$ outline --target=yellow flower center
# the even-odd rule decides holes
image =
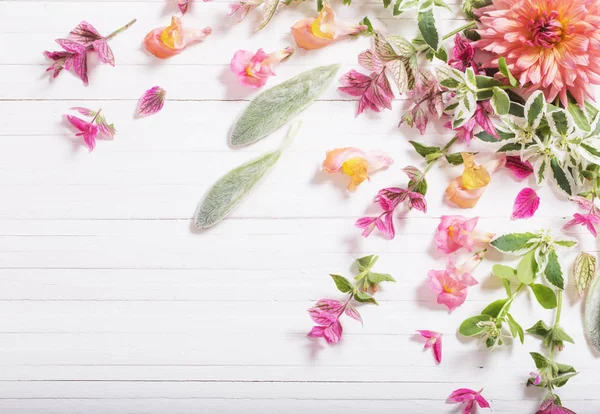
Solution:
[[[361,157],[355,157],[349,159],[342,164],[342,169],[343,173],[347,175],[353,177],[349,187],[350,191],[354,191],[358,185],[368,178],[368,168],[369,164],[367,160]]]
[[[312,34],[319,38],[331,40],[335,38],[334,37],[333,33],[324,32],[321,30],[322,14],[322,12],[313,22],[311,28]]]

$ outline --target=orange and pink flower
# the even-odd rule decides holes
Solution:
[[[493,0],[492,4],[477,11],[480,16],[481,28],[477,31],[482,38],[472,46],[493,53],[497,58],[488,63],[495,67],[499,56],[505,57],[508,67],[522,85],[532,90],[542,90],[547,100],[552,101],[558,96],[563,104],[567,106],[569,92],[581,106],[586,98],[593,99],[592,85],[600,85],[600,3],[595,0]]]
[[[183,27],[180,19],[173,16],[169,26],[155,29],[148,33],[144,40],[144,45],[146,49],[155,56],[161,59],[166,59],[181,53],[188,45],[199,42],[205,39],[213,30],[209,27],[199,30],[190,29]]]
[[[352,35],[357,35],[369,29],[364,25],[347,23],[337,19],[335,12],[328,3],[324,0],[322,10],[316,18],[308,18],[300,20],[293,25],[291,30],[298,47],[303,49],[310,50],[323,48],[340,39]]]
[[[458,266],[455,263],[452,256],[448,256],[446,270],[435,270],[433,269],[428,272],[429,284],[430,288],[437,294],[437,303],[446,306],[450,312],[454,311],[456,308],[464,303],[466,299],[469,287],[473,286],[479,283],[470,274],[483,259],[483,253],[478,253],[462,265]]]
[[[393,164],[393,159],[384,153],[374,151],[367,153],[357,148],[349,147],[333,149],[326,153],[326,158],[323,163],[323,168],[327,173],[342,172],[351,177],[351,181],[348,187],[349,191],[354,192],[358,186],[364,181],[370,179],[369,174],[388,167]]]

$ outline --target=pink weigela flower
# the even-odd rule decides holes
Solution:
[[[596,227],[600,222],[600,211],[592,201],[580,196],[576,196],[571,199],[577,203],[581,209],[587,210],[586,214],[575,213],[570,221],[565,224],[563,228],[566,229],[576,225],[582,225],[586,227],[594,237],[597,237]]]
[[[96,112],[86,108],[75,107],[71,109],[85,116],[93,117],[91,121],[82,120],[81,118],[70,115],[65,115],[70,124],[76,128],[79,132],[75,136],[81,136],[83,139],[90,152],[93,151],[96,145],[96,139],[99,137],[104,137],[108,139],[113,139],[116,131],[113,125],[107,123],[105,119],[101,114],[101,109]]]

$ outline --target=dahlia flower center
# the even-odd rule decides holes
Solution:
[[[562,22],[558,18],[558,11],[553,11],[549,13],[542,13],[536,18],[530,20],[528,27],[531,34],[531,39],[528,43],[533,46],[548,48],[551,48],[555,44],[561,41],[563,34],[569,31],[564,29]]]

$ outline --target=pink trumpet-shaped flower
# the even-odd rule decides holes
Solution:
[[[379,170],[384,169],[393,164],[393,159],[387,155],[378,151],[366,152],[356,148],[350,147],[346,147],[327,151],[326,158],[323,163],[323,170],[329,173],[342,172],[352,178],[348,188],[349,191],[354,192],[358,186],[364,181],[370,178],[369,175]]]
[[[209,27],[199,30],[194,30],[183,27],[181,20],[177,17],[173,16],[169,26],[155,29],[148,33],[144,40],[144,45],[147,51],[151,53],[155,56],[161,59],[166,59],[181,53],[188,45],[203,41],[213,30]]]
[[[440,364],[442,360],[442,334],[438,332],[426,330],[418,330],[417,332],[423,337],[427,339],[424,349],[433,348],[434,356],[437,363]]]
[[[258,88],[265,85],[269,77],[276,75],[272,68],[289,57],[294,53],[294,48],[288,47],[280,51],[267,54],[261,48],[255,53],[243,50],[238,50],[234,55],[230,63],[230,69],[237,76],[239,81],[242,85],[254,88]]]
[[[324,0],[322,10],[316,18],[308,18],[300,20],[293,25],[291,29],[292,34],[299,48],[309,50],[322,48],[342,38],[352,35],[356,35],[368,30],[368,26],[351,24],[338,20],[334,11],[326,0]]]
[[[494,235],[493,233],[480,232],[475,230],[479,218],[475,217],[470,219],[462,216],[447,216],[443,215],[435,233],[435,240],[438,250],[447,254],[452,253],[463,247],[471,251],[476,243],[482,243],[486,244],[490,242]]]
[[[588,210],[586,214],[575,213],[572,219],[563,226],[564,230],[576,225],[582,225],[586,227],[594,237],[597,237],[596,227],[600,222],[600,209],[597,208],[594,202],[580,196],[575,196],[571,200],[577,203],[582,210]]]
[[[448,256],[446,270],[429,270],[428,275],[430,288],[437,294],[437,303],[444,305],[452,312],[466,301],[468,287],[479,284],[470,274],[481,261],[483,258],[483,253],[477,253],[468,261],[457,267],[452,257]]]
[[[475,402],[480,408],[490,408],[488,401],[481,395],[482,389],[478,391],[471,390],[471,389],[462,388],[456,390],[452,392],[448,398],[448,402],[457,403],[466,403],[465,408],[464,406],[463,414],[469,414],[473,410]]]
[[[94,118],[90,121],[86,121],[71,115],[67,115],[66,117],[70,124],[76,128],[79,132],[75,136],[81,136],[83,139],[90,152],[93,151],[96,145],[96,139],[101,136],[111,139],[114,138],[115,129],[112,124],[109,125],[101,114],[101,110],[96,112],[85,108],[70,108],[85,116],[91,116]]]

